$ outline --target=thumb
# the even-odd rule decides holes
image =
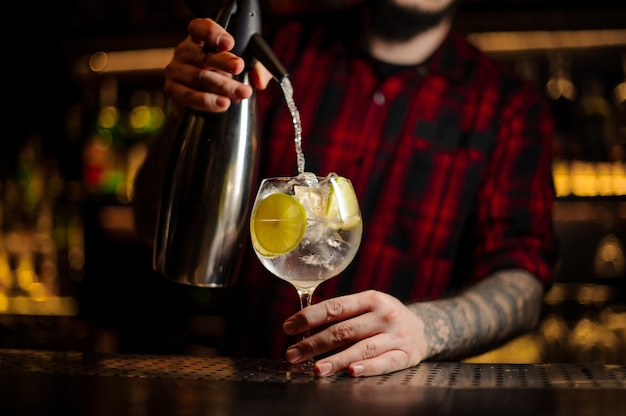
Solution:
[[[251,74],[251,82],[254,87],[260,90],[264,90],[272,79],[273,77],[271,73],[266,69],[262,63],[257,62],[252,69]]]

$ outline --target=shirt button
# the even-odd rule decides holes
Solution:
[[[416,70],[417,74],[421,76],[425,76],[429,73],[428,68],[426,65],[421,65],[416,68]]]
[[[384,97],[383,93],[377,92],[373,95],[373,99],[376,104],[380,106],[382,106],[385,102],[385,95]]]

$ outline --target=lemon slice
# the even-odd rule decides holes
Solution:
[[[359,207],[357,197],[350,181],[343,177],[338,177],[334,178],[330,178],[331,186],[327,208],[327,219],[339,221],[340,229],[351,229],[361,222]]]
[[[250,227],[252,244],[257,252],[266,257],[273,257],[287,253],[296,248],[303,237],[307,222],[305,209],[300,202],[290,195],[283,193],[272,193],[259,203],[251,215]]]

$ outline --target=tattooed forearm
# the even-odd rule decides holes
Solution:
[[[541,283],[527,272],[520,270],[505,270],[497,273],[472,287],[462,294],[448,299],[412,304],[408,306],[424,321],[424,336],[428,345],[428,359],[458,359],[481,353],[498,344],[534,327],[537,323],[540,315],[543,290]]]

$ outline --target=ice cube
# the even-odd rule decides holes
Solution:
[[[325,231],[324,223],[317,221],[308,221],[304,236],[302,240],[304,245],[311,244],[315,244],[323,238]]]
[[[305,172],[301,174],[297,177],[303,180],[305,185],[310,186],[315,186],[319,183],[318,182],[317,176],[313,173],[309,172]]]
[[[323,189],[318,187],[294,186],[294,196],[303,206],[307,214],[307,219],[314,219],[325,218],[327,199],[327,194]]]

